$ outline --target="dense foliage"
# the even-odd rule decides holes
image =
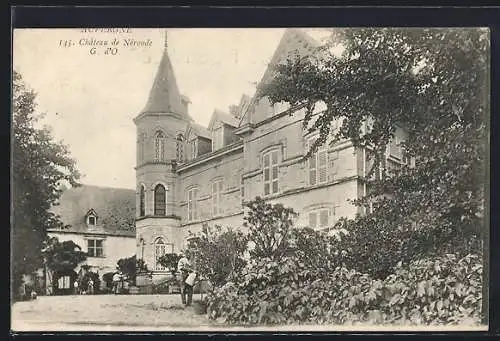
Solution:
[[[177,269],[178,263],[180,259],[180,255],[173,253],[167,253],[159,258],[158,261],[161,265],[170,270],[173,275],[175,276]]]
[[[209,317],[230,324],[287,324],[308,323],[315,324],[384,323],[408,325],[413,324],[444,324],[479,323],[481,311],[482,269],[480,257],[471,255],[458,259],[452,254],[439,257],[411,262],[408,268],[397,267],[394,273],[383,280],[373,279],[368,275],[342,267],[335,268],[332,272],[322,273],[321,269],[310,268],[295,258],[286,256],[279,263],[269,258],[265,258],[251,262],[243,271],[239,279],[213,291],[208,297]]]
[[[49,211],[52,205],[56,204],[62,190],[61,184],[68,183],[75,186],[79,176],[74,161],[70,158],[67,146],[54,141],[48,128],[38,128],[37,124],[43,116],[37,110],[35,101],[36,97],[35,92],[26,86],[19,73],[13,73],[12,124],[12,187],[13,221],[11,233],[12,246],[12,283],[15,288],[19,287],[22,274],[30,274],[42,265],[42,259],[41,250],[47,237],[45,230],[62,226],[61,221]]]
[[[482,239],[487,229],[484,212],[484,203],[487,165],[489,99],[488,64],[489,39],[487,31],[480,29],[366,29],[337,29],[328,45],[319,49],[317,58],[290,59],[276,68],[276,77],[259,91],[261,96],[268,95],[272,102],[285,101],[292,105],[306,103],[308,108],[304,122],[305,129],[310,132],[319,131],[319,137],[313,145],[312,150],[329,139],[333,142],[349,138],[357,148],[366,148],[375,160],[375,165],[380,164],[382,156],[397,127],[403,127],[408,133],[408,138],[401,144],[407,157],[416,160],[415,164],[386,170],[384,178],[367,180],[367,195],[354,203],[366,207],[375,202],[375,208],[370,215],[354,220],[345,220],[341,227],[353,231],[351,244],[353,258],[362,248],[369,264],[363,269],[381,277],[389,273],[392,266],[401,260],[406,262],[426,254],[430,255],[456,251],[463,255],[473,252],[480,252]],[[341,56],[329,55],[329,48],[340,43],[345,50]],[[317,102],[325,104],[326,110],[317,115],[312,114]],[[340,129],[332,131],[333,119],[342,121]]]
[[[67,272],[75,269],[79,264],[87,259],[87,253],[81,250],[81,247],[72,241],[59,242],[57,237],[50,238],[44,245],[46,246],[42,250],[43,258],[48,269],[53,272]]]
[[[288,236],[291,230],[293,223],[293,219],[298,215],[290,208],[286,208],[281,204],[272,204],[266,203],[262,198],[258,197],[245,205],[249,209],[248,213],[244,218],[244,226],[249,229],[249,238],[252,242],[252,247],[250,251],[251,256],[257,258],[266,256],[278,260],[286,254],[289,247],[289,240]]]
[[[237,275],[228,277],[214,286],[207,296],[209,318],[225,323],[241,325],[250,324],[315,324],[380,323],[405,325],[414,324],[442,324],[479,323],[482,305],[482,258],[477,254],[448,254],[425,256],[406,262],[400,261],[391,268],[386,277],[375,277],[360,270],[369,259],[369,255],[362,251],[363,243],[356,250],[360,252],[359,258],[354,257],[350,248],[352,239],[344,238],[355,231],[331,235],[308,228],[297,228],[290,222],[278,239],[287,247],[277,253],[275,248],[266,248],[267,252],[251,253],[247,263],[237,271]],[[248,205],[254,226],[264,227],[269,218],[283,212],[283,206],[279,204],[265,204],[258,198]],[[276,229],[262,228],[259,233],[249,232],[247,236],[249,242],[267,240],[274,236]]]
[[[224,229],[220,226],[209,227],[208,225],[204,225],[201,232],[197,234],[192,234],[187,246],[186,253],[191,257],[194,268],[201,276],[209,281],[212,286],[219,287],[223,285],[237,274],[245,264],[243,256],[247,246],[247,240],[243,233],[229,228]]]
[[[117,270],[121,272],[125,277],[127,281],[135,286],[136,280],[136,275],[139,273],[148,273],[149,271],[146,264],[142,259],[137,260],[135,255],[127,258],[122,258],[117,261]]]
[[[482,247],[489,242],[485,199],[488,193],[489,49],[489,35],[487,30],[476,28],[417,29],[399,28],[365,28],[361,29],[335,29],[328,44],[319,48],[315,57],[293,58],[276,67],[276,77],[258,91],[260,96],[268,96],[272,102],[286,101],[292,105],[306,104],[304,128],[307,132],[319,132],[319,137],[311,147],[310,152],[327,141],[331,143],[346,139],[352,141],[358,152],[365,152],[375,163],[365,178],[366,195],[353,203],[366,208],[374,206],[367,216],[341,221],[338,227],[349,231],[339,246],[344,251],[346,264],[381,279],[391,273],[394,266],[401,261],[405,264],[426,256],[433,257],[453,252],[462,257],[468,254],[483,254],[484,270],[488,269],[488,256]],[[399,167],[384,167],[383,160],[386,148],[398,126],[408,133],[405,141],[400,143],[406,158],[414,161]],[[322,103],[326,109],[315,116],[313,111],[317,103]],[[331,52],[333,46],[342,46],[343,52],[334,56]],[[382,169],[382,177],[370,177],[376,169]],[[334,120],[341,123],[339,129],[332,129]],[[485,291],[484,313],[487,308]],[[485,270],[485,283],[488,275]]]

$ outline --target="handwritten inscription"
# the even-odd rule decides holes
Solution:
[[[86,48],[90,55],[117,55],[124,48],[130,49],[141,48],[150,48],[153,44],[151,39],[138,39],[127,37],[108,37],[109,33],[113,34],[131,33],[130,29],[112,29],[84,29],[79,32],[87,34],[79,39],[61,39],[58,43],[58,47],[66,49],[79,47],[82,48]],[[101,35],[97,33],[108,33],[105,35]],[[97,34],[98,35],[91,35],[89,34]]]

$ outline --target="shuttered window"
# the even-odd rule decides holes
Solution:
[[[223,147],[223,127],[219,127],[212,132],[212,151],[218,150],[219,149]]]
[[[193,188],[188,191],[188,203],[187,207],[188,211],[188,221],[192,221],[197,219],[197,200],[198,190],[197,188]]]
[[[197,157],[197,141],[198,140],[194,139],[190,141],[189,144],[190,159],[193,159]]]
[[[279,190],[279,178],[278,151],[274,150],[267,153],[263,155],[263,175],[264,191],[264,195],[276,194]]]
[[[214,216],[218,215],[222,213],[221,206],[221,195],[223,188],[223,184],[222,180],[219,180],[212,183],[212,211]]]
[[[314,154],[309,158],[308,163],[308,179],[309,185],[314,186],[312,185],[321,184],[327,182],[328,176],[328,154],[326,146],[320,146]],[[306,153],[313,144],[315,139],[310,139],[306,145]]]
[[[310,213],[309,214],[309,227],[314,229],[317,228],[317,214],[316,212],[312,212]]]
[[[328,227],[330,222],[329,219],[329,210],[325,208],[326,209],[321,209],[310,212],[308,216],[309,218],[308,226],[311,228],[316,229],[322,229]]]

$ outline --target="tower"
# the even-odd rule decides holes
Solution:
[[[163,54],[145,107],[134,120],[137,130],[136,189],[136,225],[137,259],[143,259],[148,267],[155,274],[160,275],[166,270],[157,264],[157,259],[165,253],[178,252],[182,243],[180,227],[180,219],[178,211],[178,200],[176,196],[177,178],[174,165],[184,157],[184,146],[183,133],[191,119],[188,113],[188,99],[180,94],[170,59],[168,54],[167,35],[165,31],[165,41]]]

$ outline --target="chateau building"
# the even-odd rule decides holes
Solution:
[[[189,233],[199,232],[203,224],[242,227],[244,213],[244,203],[259,196],[273,203],[280,203],[295,210],[299,215],[295,224],[322,230],[328,229],[341,217],[352,217],[364,210],[353,205],[348,201],[364,195],[368,189],[363,181],[373,165],[367,155],[369,151],[354,148],[349,141],[328,141],[306,161],[301,160],[317,136],[305,134],[302,124],[305,112],[304,107],[291,108],[282,102],[272,106],[267,98],[243,95],[237,105],[230,106],[228,112],[214,109],[208,128],[195,123],[189,114],[189,99],[180,93],[165,42],[165,49],[145,107],[134,120],[137,128],[136,201],[136,231],[137,257],[143,259],[156,276],[164,275],[165,269],[156,261],[162,254],[182,251]],[[302,57],[311,55],[319,43],[299,29],[286,29],[269,64],[274,65],[294,54]],[[404,152],[399,144],[404,138],[403,130],[397,130],[395,139],[386,150],[386,167],[404,162]],[[273,72],[269,66],[261,80],[261,84],[271,79]],[[325,108],[318,104],[316,114]],[[334,131],[338,121],[331,126]]]
[[[73,272],[65,273],[54,273],[54,278],[46,278],[46,288],[51,292],[50,288],[55,282],[60,292],[72,293],[74,277],[83,264],[88,265],[92,271],[99,273],[102,277],[104,273],[116,271],[118,259],[134,256],[136,250],[134,218],[135,218],[135,191],[130,189],[113,188],[84,185],[78,187],[66,189],[59,200],[59,204],[52,207],[52,212],[60,217],[65,226],[60,229],[51,229],[47,231],[49,237],[57,237],[60,242],[73,241],[83,251],[87,253],[87,259],[76,267]]]

